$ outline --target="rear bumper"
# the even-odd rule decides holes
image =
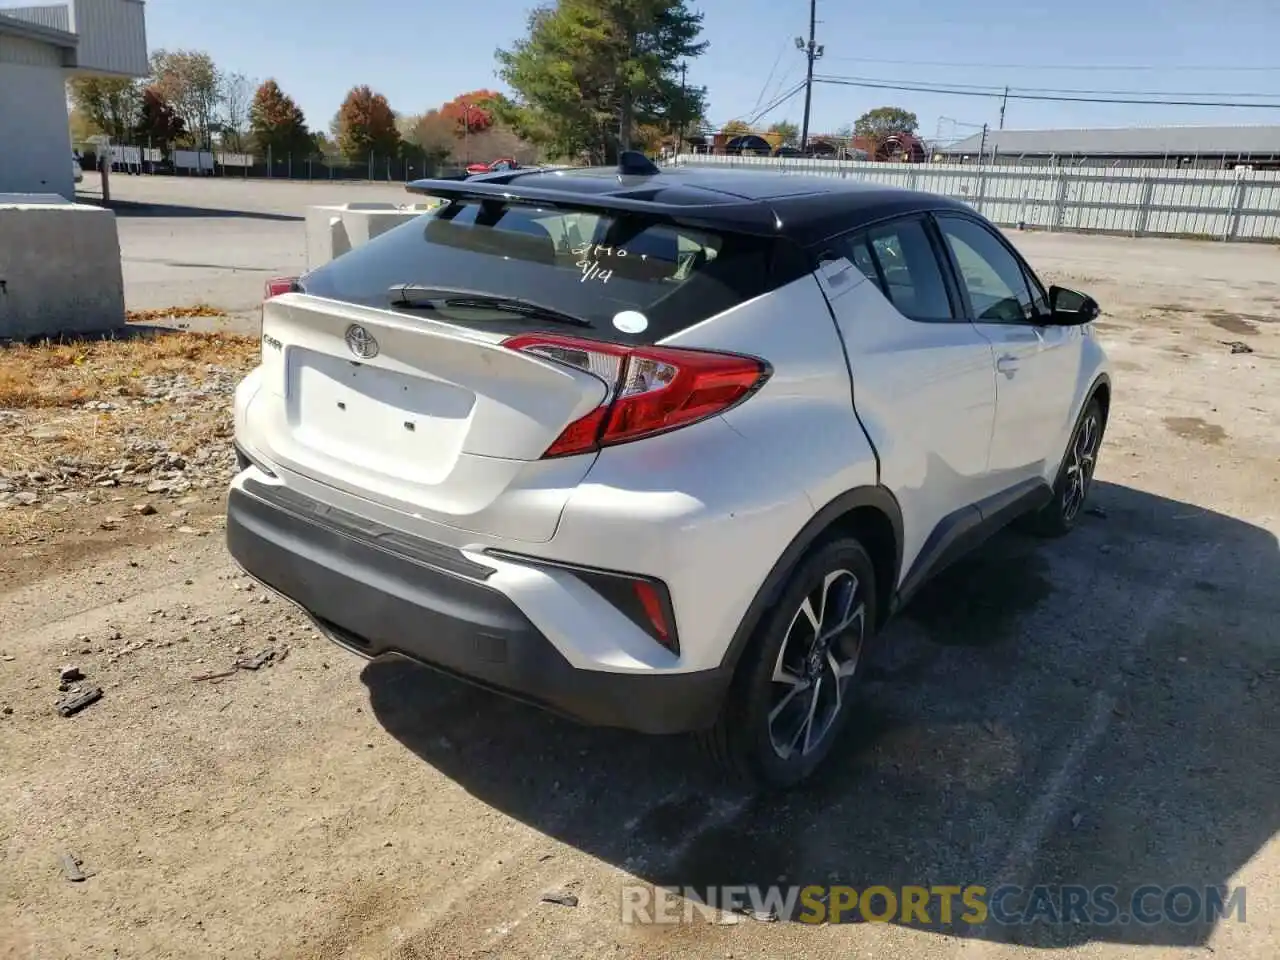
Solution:
[[[574,668],[506,595],[484,582],[494,572],[452,548],[412,538],[334,510],[291,491],[248,481],[230,492],[226,525],[228,549],[244,571],[304,608],[333,641],[366,658],[397,654],[473,683],[591,725],[619,727],[652,734],[669,734],[704,728],[713,723],[728,685],[728,672],[718,670],[683,673],[614,673]]]

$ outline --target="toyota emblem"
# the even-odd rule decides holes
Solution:
[[[379,346],[377,340],[363,327],[357,324],[353,324],[346,330],[345,340],[352,353],[357,357],[363,359],[371,359],[379,353]]]

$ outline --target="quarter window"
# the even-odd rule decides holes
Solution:
[[[933,322],[953,320],[954,316],[943,275],[932,243],[921,219],[905,219],[878,226],[845,238],[847,256],[869,280],[875,283],[898,311],[911,320]]]

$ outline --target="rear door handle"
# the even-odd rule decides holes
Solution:
[[[999,372],[1004,374],[1008,377],[1012,377],[1017,371],[1019,365],[1016,356],[1006,354],[998,358],[996,362],[996,367]]]

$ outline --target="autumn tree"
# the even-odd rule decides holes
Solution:
[[[428,163],[437,164],[443,163],[452,158],[459,143],[457,122],[455,118],[448,116],[440,109],[432,109],[420,115],[406,118],[401,127],[401,135],[405,143],[420,151],[425,156]]]
[[[456,133],[461,137],[464,133],[477,134],[489,129],[495,122],[495,114],[498,104],[503,100],[502,95],[496,92],[482,89],[462,94],[442,106],[438,112],[456,126]]]
[[[255,86],[244,74],[233,73],[220,76],[220,129],[222,146],[238,153],[245,151],[247,136],[250,130],[251,110],[254,96]]]
[[[366,84],[351,89],[342,103],[334,122],[335,137],[344,156],[349,160],[365,160],[375,154],[391,155],[396,152],[400,140],[396,125],[396,117],[385,96],[375,92]]]
[[[295,101],[282,91],[275,79],[268,79],[259,86],[253,97],[249,110],[249,127],[254,150],[261,153],[281,157],[292,154],[310,155],[316,147],[308,130],[304,114]]]
[[[166,151],[174,142],[185,135],[185,125],[153,85],[142,90],[142,103],[134,133],[137,141]]]
[[[768,129],[768,132],[778,136],[782,145],[793,145],[798,141],[799,133],[799,128],[792,122],[784,120],[773,123]]]
[[[69,127],[71,138],[73,144],[84,143],[94,136],[102,134],[102,130],[81,110],[73,106],[69,113]]]
[[[747,135],[753,132],[751,126],[744,121],[736,119],[725,124],[721,131],[723,135],[732,138]]]
[[[152,75],[151,84],[182,122],[186,133],[198,148],[210,148],[222,101],[222,78],[216,65],[206,52],[185,50],[169,51],[161,49],[154,52],[151,57]]]
[[[68,93],[74,110],[79,112],[88,126],[108,135],[116,142],[125,142],[137,122],[141,103],[141,94],[138,83],[134,79],[98,77],[76,77],[68,81]]]
[[[852,133],[857,137],[866,139],[873,148],[870,153],[874,157],[879,146],[888,138],[896,134],[914,134],[919,126],[916,114],[901,108],[885,106],[868,111],[855,121]]]
[[[516,94],[514,101],[499,106],[498,117],[512,124],[516,132],[562,156],[588,155],[594,162],[605,162],[633,145],[635,128],[642,123],[671,127],[675,121],[702,113],[706,89],[681,86],[680,61],[702,54],[708,44],[699,41],[703,15],[691,11],[684,0],[550,0],[529,15],[526,36],[507,49],[497,51],[499,75]]]
[[[499,121],[483,132],[469,137],[463,146],[463,158],[470,162],[474,160],[486,162],[504,158],[511,158],[522,164],[534,164],[540,159],[540,151],[537,146],[522,138],[511,128]]]

